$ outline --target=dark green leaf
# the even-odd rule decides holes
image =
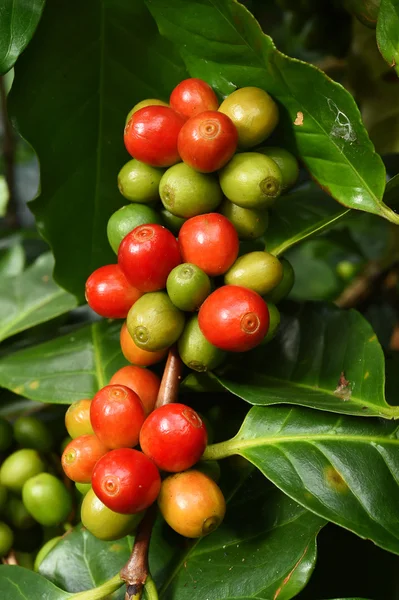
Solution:
[[[297,316],[285,319],[277,338],[269,345],[259,347],[253,351],[236,359],[217,372],[217,379],[225,388],[252,404],[261,405],[288,403],[345,414],[394,418],[399,418],[399,408],[387,405],[384,395],[385,364],[383,352],[375,334],[367,321],[356,310],[343,311],[329,305],[310,305],[303,306]]]
[[[4,74],[11,69],[20,54],[28,44],[34,33],[40,18],[46,0],[3,0],[1,8],[0,33],[0,74]]]
[[[240,4],[232,0],[199,0],[187,3],[183,0],[150,0],[146,3],[157,21],[161,33],[177,44],[185,61],[190,74],[205,79],[223,95],[231,93],[236,87],[257,86],[269,91],[282,105],[281,119],[284,130],[280,138],[283,144],[291,147],[305,163],[312,175],[331,195],[345,206],[378,214],[399,223],[399,217],[381,202],[385,185],[385,171],[381,158],[376,154],[361,120],[359,111],[352,96],[340,85],[335,83],[319,70],[308,64],[289,58],[276,50],[272,40],[262,32],[252,15]]]
[[[263,408],[254,407],[249,412],[239,433],[232,440],[208,447],[204,455],[206,459],[218,459],[234,454],[239,454],[251,461],[276,485],[288,495],[313,512],[366,538],[389,551],[399,554],[399,526],[398,515],[399,495],[399,427],[393,422],[332,415],[300,408],[274,407]]]
[[[6,285],[4,279],[6,277],[10,277],[18,275],[23,271],[25,263],[25,256],[23,248],[21,244],[15,244],[8,248],[0,250],[0,281],[2,281],[1,287]]]
[[[394,67],[399,75],[399,2],[396,0],[381,0],[377,24],[377,42],[379,50],[386,61],[391,67]]]
[[[0,566],[0,597],[4,600],[29,600],[33,599],[54,600],[64,600],[71,598],[71,594],[65,592],[56,587],[55,585],[40,575],[29,570],[18,566]]]
[[[16,393],[41,402],[62,403],[68,404],[83,398],[90,398],[107,383],[116,370],[127,364],[120,351],[119,338],[120,322],[111,323],[100,321],[84,327],[69,334],[30,348],[19,351],[0,359],[0,386],[5,387]]]
[[[71,295],[54,283],[51,275],[54,263],[53,257],[49,252],[38,258],[34,264],[21,274],[11,278],[1,278],[0,283],[0,341],[22,331],[61,315],[76,307],[76,299]]]
[[[43,235],[52,247],[56,259],[55,278],[61,285],[83,300],[85,280],[95,268],[115,260],[115,255],[107,243],[106,226],[109,216],[125,203],[117,188],[117,173],[128,157],[123,145],[123,131],[126,114],[137,101],[150,97],[159,97],[166,100],[174,86],[187,75],[179,57],[168,41],[161,38],[142,0],[84,0],[71,0],[67,2],[48,2],[36,36],[18,63],[16,77],[10,97],[10,108],[23,135],[35,148],[41,164],[41,195],[31,206]],[[29,89],[29,103],[25,100]]]

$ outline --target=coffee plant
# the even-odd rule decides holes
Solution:
[[[4,600],[253,600],[394,600],[398,598],[399,510],[399,147],[399,2],[395,0],[87,0],[3,0],[0,10],[1,137],[0,182],[0,598]]]

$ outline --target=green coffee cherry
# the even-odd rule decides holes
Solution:
[[[27,480],[44,471],[45,465],[36,450],[30,449],[21,449],[8,456],[4,461],[0,469],[0,483],[17,494],[21,492],[24,484]]]
[[[122,167],[118,175],[118,186],[121,194],[127,199],[133,202],[140,203],[150,203],[159,199],[159,185],[163,172],[163,170],[151,166],[134,159],[132,159]]]
[[[240,239],[245,240],[255,239],[262,236],[267,229],[269,220],[268,212],[265,210],[259,210],[244,208],[233,203],[227,199],[225,199],[220,207],[220,211],[234,226]]]
[[[127,328],[136,345],[145,350],[154,351],[165,349],[172,345],[180,336],[183,330],[185,321],[184,314],[173,304],[168,296],[166,292],[152,292],[144,295],[136,301],[130,310],[127,317]]]
[[[91,488],[91,484],[89,483],[75,483],[75,486],[79,493],[84,496]]]
[[[163,225],[169,229],[173,233],[177,236],[180,230],[186,219],[178,217],[167,210],[164,207],[160,212],[162,219]]]
[[[66,520],[72,509],[72,502],[71,497],[63,482],[56,477],[48,473],[42,473],[26,481],[23,487],[22,494],[23,501],[27,509],[37,522],[44,526],[50,526],[57,525]]]
[[[14,537],[13,533],[10,527],[4,522],[0,522],[0,558],[6,556],[11,549],[13,545]]]
[[[33,518],[27,510],[23,503],[21,499],[13,495],[11,495],[8,500],[5,509],[4,513],[7,520],[14,528],[25,530],[33,526],[35,522]]]
[[[170,273],[167,280],[166,287],[169,297],[175,306],[183,311],[190,311],[198,310],[205,299],[211,292],[211,282],[207,274],[194,264],[188,263],[183,263],[174,268]]]
[[[197,315],[193,315],[187,323],[181,336],[178,341],[178,348],[179,354],[184,364],[195,371],[202,372],[214,369],[222,363],[227,354],[214,346],[206,340],[199,327]]]
[[[0,484],[0,514],[2,514],[6,505],[8,495],[7,490],[7,489],[4,485]]]
[[[143,512],[130,515],[117,513],[111,510],[104,505],[91,489],[84,497],[81,508],[81,517],[82,523],[86,529],[99,539],[106,541],[113,541],[134,533],[144,514]]]
[[[50,450],[53,444],[53,438],[51,433],[42,421],[32,416],[24,416],[16,420],[14,424],[14,436],[19,445],[25,448],[31,448],[42,452],[46,452]]]
[[[107,225],[107,235],[110,245],[115,253],[118,253],[119,246],[123,238],[134,229],[138,226],[150,223],[162,224],[159,214],[152,208],[144,204],[133,203],[133,204],[122,207],[111,215]]]
[[[269,327],[268,331],[266,335],[262,340],[261,345],[269,343],[273,339],[277,333],[280,323],[280,313],[276,306],[273,303],[269,302],[267,304],[269,312]]]
[[[257,149],[257,152],[261,153],[271,158],[278,166],[282,174],[282,192],[294,186],[299,176],[299,168],[297,160],[293,154],[283,148],[275,147],[263,147]]]
[[[142,108],[149,106],[159,105],[164,106],[169,106],[167,103],[161,100],[157,99],[146,99],[137,103],[129,112],[126,118],[125,124],[127,124],[133,114]]]
[[[289,261],[283,257],[279,259],[282,265],[283,269],[283,275],[282,279],[278,285],[272,290],[266,294],[265,299],[268,303],[270,302],[274,304],[277,304],[290,293],[295,281],[295,276],[293,268]]]
[[[46,557],[62,538],[62,536],[56,536],[46,542],[38,552],[34,562],[34,572],[38,572],[41,564]]]
[[[282,175],[280,170],[276,163],[270,158],[260,153],[248,153],[236,154],[228,164],[220,171],[219,176],[220,184],[224,194],[233,203],[244,208],[252,208],[259,209],[266,208],[272,205],[281,192],[282,184]]]
[[[15,552],[16,561],[19,566],[29,570],[33,571],[34,567],[34,557],[33,553],[25,552]]]
[[[336,271],[339,276],[343,279],[347,281],[353,278],[356,274],[359,269],[359,264],[356,264],[348,260],[341,260],[336,266]]]
[[[225,275],[224,279],[226,284],[231,285],[239,285],[251,289],[261,295],[263,295],[270,291],[278,285],[282,279],[283,275],[283,268],[278,258],[269,253],[262,251],[256,251],[240,256]]]
[[[184,218],[189,218],[198,215],[214,211],[222,201],[222,193],[217,179],[214,175],[199,173],[184,163],[178,163],[167,170],[162,177],[159,188],[159,193],[164,207],[170,212],[176,216]]]
[[[13,429],[11,424],[7,420],[0,416],[0,452],[6,451],[11,445],[13,440]]]

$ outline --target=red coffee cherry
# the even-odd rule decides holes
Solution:
[[[183,404],[173,403],[158,408],[149,415],[143,425],[140,434],[140,445],[144,453],[152,459],[159,469],[171,472],[177,472],[185,470],[194,465],[201,457],[206,447],[207,441],[207,432],[204,424],[199,415],[191,408]]]
[[[178,148],[180,156],[185,163],[192,168],[203,173],[209,173],[222,168],[233,156],[237,148],[238,138],[238,134],[234,124],[228,116],[216,111],[205,111],[189,119],[181,129],[178,138]]]
[[[61,458],[62,467],[67,476],[73,481],[79,483],[90,483],[94,467],[99,459],[108,452],[108,448],[94,435],[82,435],[72,440],[66,447]]]
[[[120,337],[120,342],[122,353],[127,360],[134,365],[141,366],[149,366],[159,362],[164,358],[168,351],[168,348],[155,352],[151,352],[141,349],[136,345],[127,328],[126,322],[125,321],[121,328]],[[123,382],[119,381],[114,383],[120,383],[125,385]]]
[[[173,90],[170,97],[170,106],[178,113],[186,118],[190,118],[202,112],[217,110],[219,106],[218,98],[212,88],[203,80],[196,78],[192,78],[181,81]]]
[[[232,285],[226,285],[215,290],[203,303],[199,312],[199,326],[206,339],[215,346],[224,350],[235,352],[241,352],[252,349],[259,344],[267,333],[269,325],[269,315],[267,304],[259,294],[244,287]]]
[[[90,409],[90,418],[93,429],[99,440],[110,449],[123,448],[136,446],[138,442],[141,427],[144,422],[146,414],[142,403],[138,395],[130,388],[123,385],[107,385],[94,395]]]
[[[86,282],[85,294],[86,300],[91,308],[98,314],[107,318],[125,318],[129,310],[136,300],[142,296],[141,292],[130,284],[120,267],[116,264],[111,264],[99,268],[90,275]]]
[[[225,273],[235,261],[237,257],[239,249],[239,242],[238,235],[234,227],[228,219],[222,215],[217,213],[207,213],[209,214],[199,215],[187,220],[183,225],[180,231],[178,240],[183,261],[181,262],[193,263],[199,267],[206,273],[211,276],[216,276]]]
[[[143,453],[133,449],[124,448],[110,451],[98,461],[93,473],[92,482],[92,487],[95,494],[109,509],[122,514],[133,514],[144,510],[154,502],[159,494],[161,482],[159,471],[153,462]]]
[[[118,263],[130,283],[142,292],[152,292],[165,288],[167,278],[171,270],[181,262],[178,242],[172,233],[162,226],[155,224],[145,224],[137,227],[124,237],[119,247],[118,254]]]
[[[168,167],[180,161],[177,145],[178,134],[185,121],[183,117],[170,108],[165,106],[156,106],[152,105],[141,109],[134,113],[126,125],[124,132],[124,141],[127,151],[135,158],[140,161],[155,167]]]
[[[154,408],[161,382],[159,377],[154,373],[148,369],[145,369],[138,366],[130,365],[121,368],[113,375],[110,381],[110,385],[118,384],[129,388],[138,395],[142,403],[146,415],[148,415]]]

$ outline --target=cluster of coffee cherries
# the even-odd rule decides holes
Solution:
[[[128,116],[124,132],[125,147],[133,157],[120,171],[118,181],[121,194],[132,203],[114,212],[108,223],[108,239],[118,258],[117,264],[103,266],[92,273],[86,284],[86,298],[93,310],[105,317],[127,319],[121,334],[122,351],[132,363],[147,366],[161,360],[170,346],[177,342],[181,359],[188,367],[200,371],[212,370],[222,363],[227,352],[247,351],[273,338],[281,318],[275,304],[290,291],[293,284],[293,270],[289,263],[263,250],[245,252],[239,240],[253,240],[264,235],[268,225],[268,211],[278,196],[294,184],[299,173],[296,158],[285,149],[261,145],[278,124],[278,107],[266,91],[252,87],[237,89],[220,104],[213,89],[202,80],[193,78],[181,82],[172,92],[169,106],[157,99],[144,100],[134,107]]]
[[[167,523],[177,532],[187,537],[195,538],[210,533],[221,523],[225,512],[225,503],[223,495],[215,481],[200,468],[191,468],[199,462],[207,443],[207,430],[200,415],[190,407],[179,403],[173,403],[154,408],[160,384],[159,378],[146,368],[130,365],[116,372],[108,385],[104,387],[91,399],[83,399],[71,405],[67,411],[65,421],[68,432],[73,439],[66,447],[62,456],[62,466],[67,476],[74,481],[84,497],[81,507],[81,519],[84,526],[95,536],[104,540],[115,540],[134,532],[142,518],[145,510],[157,500],[161,512]],[[169,474],[162,479],[161,474]]]
[[[19,564],[31,568],[37,568],[43,557],[42,550],[34,557],[39,547],[45,542],[48,550],[48,543],[54,544],[59,538],[53,536],[65,532],[62,528],[72,515],[73,509],[73,495],[62,480],[55,465],[59,466],[58,459],[54,460],[54,438],[49,428],[40,420],[33,416],[21,416],[12,423],[4,418],[0,419],[0,557],[6,556],[12,548],[17,555]]]

